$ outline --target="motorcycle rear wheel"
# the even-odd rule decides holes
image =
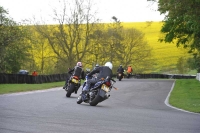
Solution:
[[[96,96],[95,97],[95,98],[91,101],[88,103],[92,106],[95,106],[104,99],[100,96],[98,95]]]
[[[70,97],[71,96],[71,92],[72,94],[75,88],[75,85],[72,83],[71,83],[68,90],[66,94],[66,97]]]

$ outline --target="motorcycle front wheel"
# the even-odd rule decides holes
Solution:
[[[77,100],[77,104],[81,104],[83,101],[82,102],[82,98],[81,94],[80,94]]]

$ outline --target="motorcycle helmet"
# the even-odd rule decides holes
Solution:
[[[81,62],[77,62],[77,66],[82,67],[82,63]]]
[[[108,66],[112,71],[113,66],[111,62],[107,62],[106,61],[105,66]]]

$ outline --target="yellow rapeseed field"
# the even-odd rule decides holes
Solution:
[[[156,60],[157,63],[156,63],[154,72],[159,72],[162,70],[170,71],[171,70],[175,69],[176,67],[177,62],[180,57],[184,57],[186,58],[190,56],[185,49],[181,48],[177,48],[175,43],[169,43],[159,42],[158,39],[164,35],[160,32],[160,31],[163,24],[162,22],[131,22],[129,23],[122,23],[123,27],[126,28],[130,28],[132,27],[137,29],[143,32],[144,33],[146,38],[145,38],[149,44],[153,49],[153,59]]]
[[[177,73],[176,65],[179,58],[183,57],[186,59],[190,56],[185,49],[181,48],[177,48],[175,43],[166,43],[162,42],[162,43],[158,41],[161,36],[163,36],[161,32],[160,31],[163,24],[162,22],[133,22],[127,23],[121,23],[124,28],[134,28],[144,33],[145,35],[145,39],[152,48],[152,57],[150,57],[153,63],[148,65],[153,66],[153,70],[147,73],[165,73],[163,72],[172,73]],[[44,68],[39,72],[42,73],[49,73],[53,71],[54,67],[52,67],[54,63],[55,65],[56,59],[54,58],[48,58],[51,57],[56,56],[56,55],[51,48],[51,47],[37,32],[34,37],[37,38],[37,43],[32,45],[32,46],[34,50],[32,50],[34,57],[35,63],[38,67],[39,68]],[[44,61],[44,60],[41,59],[45,59],[45,64]],[[34,30],[33,28],[33,32],[34,34]],[[143,50],[142,48],[141,51]]]

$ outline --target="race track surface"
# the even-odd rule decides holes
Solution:
[[[198,114],[190,113],[178,110],[170,107],[165,104],[165,101],[173,85],[174,80],[138,79],[124,79],[118,82],[114,85],[119,89],[110,91],[111,97],[107,100],[93,107],[85,103],[79,105],[76,102],[80,89],[77,95],[73,93],[69,99],[65,95],[65,91],[61,88],[55,88],[44,91],[38,91],[0,95],[0,133],[200,133],[200,115]]]

